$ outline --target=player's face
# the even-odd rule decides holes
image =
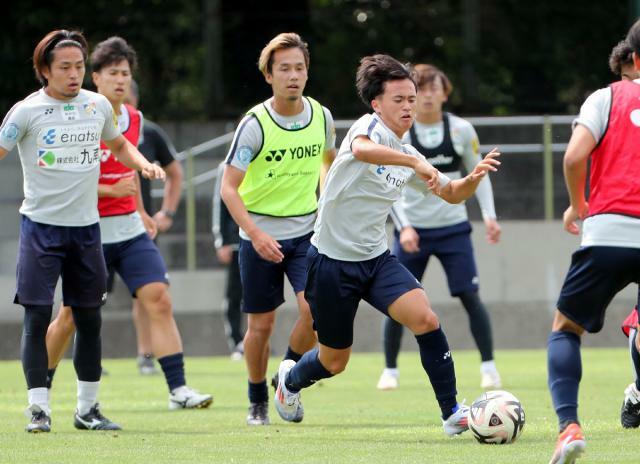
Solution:
[[[625,64],[621,65],[621,79],[624,80],[634,80],[640,78],[640,72],[638,72],[635,68],[634,64],[633,63]]]
[[[78,47],[73,46],[69,46],[54,50],[53,60],[48,68],[42,70],[43,76],[47,79],[48,83],[45,90],[48,95],[56,99],[65,100],[73,98],[77,96],[81,88],[85,72],[85,65],[83,53]]]
[[[417,111],[418,115],[427,115],[441,112],[443,104],[447,101],[447,96],[441,79],[437,77],[434,80],[425,84],[418,89],[417,95],[418,99],[417,106]]]
[[[297,100],[301,98],[308,78],[306,65],[303,52],[297,47],[295,48],[282,49],[274,52],[273,59],[272,71],[266,75],[266,81],[272,86],[274,97],[289,100]]]
[[[371,102],[374,110],[381,118],[386,126],[394,132],[398,137],[402,137],[410,128],[414,121],[416,105],[416,89],[414,84],[410,79],[394,80],[385,82],[384,92]]]
[[[132,77],[129,63],[125,58],[121,61],[102,67],[99,72],[92,73],[92,77],[99,93],[105,96],[113,104],[122,104],[130,91]]]

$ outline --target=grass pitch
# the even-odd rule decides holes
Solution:
[[[383,364],[382,354],[354,354],[346,372],[304,391],[302,396],[306,416],[301,424],[283,423],[271,403],[271,427],[249,427],[245,425],[247,384],[244,363],[232,361],[225,357],[187,359],[187,383],[196,388],[214,394],[214,403],[209,410],[168,411],[166,389],[162,376],[144,377],[137,374],[135,360],[104,360],[109,375],[103,378],[100,399],[105,415],[123,426],[124,430],[117,433],[74,430],[71,418],[75,407],[75,379],[71,362],[65,360],[57,372],[52,393],[52,433],[32,435],[24,433],[26,394],[20,362],[0,362],[0,463],[157,463],[466,463],[547,463],[555,443],[557,424],[546,385],[546,354],[540,351],[499,351],[496,356],[506,389],[516,395],[523,403],[527,420],[523,434],[516,443],[509,445],[479,445],[468,432],[451,440],[443,434],[436,402],[416,353],[401,354],[399,365],[401,369],[400,390],[380,393],[375,386]],[[587,453],[580,462],[638,463],[640,452],[637,446],[640,430],[624,430],[619,423],[619,411],[624,389],[631,380],[630,364],[625,349],[584,349],[583,354],[583,378],[580,394],[580,413],[587,440]],[[480,394],[477,352],[454,351],[458,381],[459,398],[471,402]],[[275,372],[278,360],[272,359],[269,372]]]

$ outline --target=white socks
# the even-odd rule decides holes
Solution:
[[[49,405],[49,393],[47,387],[42,387],[38,388],[28,389],[28,401],[29,405],[36,405],[46,413],[50,415],[51,411]]]
[[[489,361],[485,361],[481,363],[480,370],[481,374],[492,374],[497,372],[497,370],[494,359]]]
[[[387,375],[395,378],[399,378],[399,369],[397,368],[384,368],[383,375]]]
[[[86,415],[92,407],[97,403],[97,396],[100,382],[88,382],[77,380],[77,408],[79,415]]]

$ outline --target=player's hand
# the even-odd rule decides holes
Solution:
[[[232,259],[233,254],[233,250],[231,245],[224,245],[216,250],[216,255],[219,262],[226,265],[230,264]]]
[[[115,183],[111,185],[111,196],[117,198],[118,198],[136,195],[137,191],[137,185],[134,177],[124,177],[119,180]]]
[[[474,181],[478,181],[482,179],[489,171],[497,171],[497,167],[501,164],[496,158],[502,154],[495,147],[489,152],[475,167],[473,171],[469,175],[470,179]]]
[[[271,262],[278,263],[282,262],[284,256],[280,249],[281,249],[281,245],[269,235],[261,230],[258,230],[250,236],[252,244],[257,253],[264,259]]]
[[[144,213],[140,213],[145,229],[149,237],[153,240],[157,235],[158,231],[156,223],[145,211]]]
[[[165,171],[160,167],[152,163],[148,163],[141,169],[141,175],[146,178],[151,180],[156,179],[164,181],[166,177]]]
[[[563,223],[565,231],[574,235],[579,235],[580,229],[576,222],[579,219],[583,219],[587,216],[588,212],[588,203],[584,202],[582,206],[575,208],[571,205],[566,209],[563,215]]]
[[[486,218],[484,221],[486,228],[486,238],[487,242],[491,244],[495,244],[499,242],[501,235],[501,227],[495,219],[490,218]]]
[[[154,214],[153,219],[155,221],[159,233],[163,233],[170,229],[173,223],[173,219],[167,215],[161,210]]]
[[[420,162],[414,169],[417,176],[426,182],[428,188],[435,193],[438,192],[440,187],[439,182],[439,171],[429,163],[425,161],[426,162]]]
[[[399,242],[403,250],[408,253],[416,253],[420,250],[419,245],[419,236],[414,228],[410,226],[407,226],[402,229],[399,236]]]

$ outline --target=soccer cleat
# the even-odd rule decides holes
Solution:
[[[395,375],[387,369],[384,369],[381,375],[377,384],[377,389],[385,391],[398,389],[399,383],[398,374]]]
[[[51,428],[51,419],[49,415],[42,409],[37,405],[34,404],[29,406],[25,413],[30,419],[30,421],[25,428],[26,432],[35,433],[50,432]]]
[[[246,421],[247,425],[269,425],[270,423],[268,413],[268,402],[264,401],[266,402],[250,403],[250,404]]]
[[[208,394],[200,394],[198,391],[187,386],[175,388],[169,396],[169,410],[186,409],[195,409],[193,408],[201,409],[209,407],[213,401],[213,396]]]
[[[278,384],[275,396],[275,407],[281,418],[286,421],[293,422],[302,422],[304,415],[304,410],[300,398],[300,392],[295,393],[289,392],[285,385],[285,379],[290,370],[295,366],[296,362],[290,359],[281,361],[278,373]]]
[[[462,433],[468,430],[468,419],[469,407],[463,403],[458,403],[458,410],[446,419],[442,419],[444,433],[450,437],[453,437]]]
[[[586,445],[582,431],[579,425],[571,422],[559,436],[554,453],[548,464],[574,464],[576,460],[585,451]]]
[[[154,362],[153,354],[146,353],[148,354],[138,355],[137,360],[137,364],[140,375],[155,375],[160,373]]]
[[[243,359],[244,354],[244,350],[243,343],[242,341],[235,346],[230,356],[231,360],[235,361],[239,361]]]
[[[485,372],[481,374],[481,388],[485,390],[491,390],[500,389],[502,386],[501,378],[497,370],[493,370],[495,371]]]
[[[621,423],[624,428],[638,428],[640,425],[640,393],[636,387],[635,383],[631,383],[625,390],[625,398],[624,398],[621,410]]]
[[[279,381],[279,375],[277,371],[272,378],[271,381],[271,386],[273,387],[274,391],[274,392],[278,390],[277,389]]]
[[[101,414],[99,403],[96,403],[86,414],[82,415],[76,410],[74,417],[74,428],[81,430],[103,430],[110,431],[121,430],[121,426],[111,421]]]

